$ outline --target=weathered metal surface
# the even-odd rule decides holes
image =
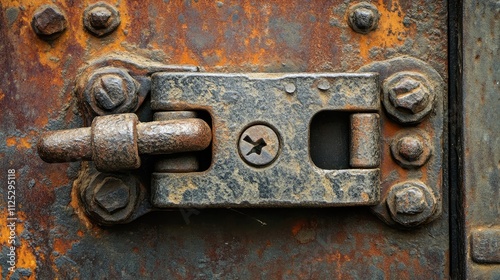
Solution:
[[[448,279],[448,212],[432,223],[413,231],[393,230],[378,220],[365,208],[299,209],[190,209],[149,214],[130,224],[111,228],[101,228],[87,221],[72,189],[72,182],[87,164],[46,164],[37,157],[35,145],[40,131],[83,127],[84,121],[74,98],[74,80],[79,68],[110,52],[131,52],[165,64],[182,64],[199,65],[209,72],[351,72],[368,63],[403,55],[417,57],[432,65],[445,80],[447,76],[446,1],[400,0],[372,1],[381,14],[378,28],[365,35],[356,33],[347,25],[347,8],[356,1],[268,1],[264,3],[237,1],[174,1],[152,0],[145,3],[134,1],[109,2],[120,12],[122,22],[116,31],[105,37],[98,38],[85,31],[82,21],[83,9],[96,1],[57,1],[66,16],[68,28],[59,38],[50,43],[40,40],[30,27],[33,14],[42,3],[34,0],[0,1],[0,71],[3,79],[0,85],[0,139],[4,145],[0,145],[2,175],[8,167],[16,169],[17,187],[17,272],[9,272],[7,262],[8,233],[3,227],[0,232],[2,277],[37,279],[164,278],[180,279],[241,278],[286,278],[339,279],[384,278],[405,279],[417,276],[426,279]],[[2,223],[5,219],[6,189],[2,187],[0,202]],[[107,66],[130,69],[116,60],[106,62]],[[151,121],[151,115],[139,111],[140,121]],[[394,168],[392,163],[381,167],[390,173]],[[381,156],[390,155],[384,144]],[[382,131],[383,140],[389,132]]]
[[[140,168],[141,163],[140,154],[166,154],[197,151],[203,150],[209,146],[212,139],[211,128],[202,119],[184,119],[172,121],[159,121],[143,123],[139,122],[136,114],[118,114],[107,116],[101,116],[94,118],[91,128],[81,128],[73,130],[64,130],[47,132],[41,136],[41,140],[38,144],[38,152],[41,158],[48,162],[63,162],[79,160],[93,160],[98,170],[105,171],[120,171]]]
[[[443,190],[443,168],[445,156],[443,152],[446,142],[443,138],[445,130],[445,105],[446,95],[445,84],[437,71],[421,60],[410,57],[399,57],[388,60],[373,63],[361,68],[361,72],[378,72],[380,76],[380,81],[383,85],[381,96],[384,109],[381,115],[382,154],[381,163],[381,203],[372,208],[375,213],[390,225],[395,223],[405,226],[419,225],[423,222],[431,222],[440,216],[446,203],[442,200]],[[435,201],[435,206],[431,207],[429,213],[417,223],[407,222],[403,219],[398,219],[386,205],[390,203],[390,193],[393,186],[416,180],[422,182],[428,189]],[[426,118],[422,114],[426,109],[414,113],[410,110],[401,111],[394,107],[390,100],[389,88],[395,95],[398,91],[402,95],[416,94],[424,84],[427,89],[432,90],[433,98],[429,97],[425,108],[432,108],[432,113],[428,112]],[[413,135],[420,138],[425,143],[426,155],[420,159],[414,162],[405,159],[397,153],[391,152],[395,147],[403,135]],[[425,82],[421,81],[408,86],[405,80],[410,79],[419,79],[425,77]],[[432,156],[429,151],[433,151]]]
[[[361,205],[372,205],[379,202],[379,169],[375,168],[357,171],[353,169],[338,171],[320,169],[313,164],[308,151],[309,125],[314,115],[323,110],[345,110],[353,112],[377,111],[380,107],[378,79],[376,74],[229,74],[197,73],[155,73],[152,77],[151,105],[154,110],[207,110],[211,115],[214,138],[212,165],[205,173],[154,173],[152,183],[152,204],[158,207],[190,206],[194,207],[299,205],[304,206]],[[329,81],[331,88],[324,90],[318,89],[319,82]],[[289,84],[294,84],[294,93],[287,93],[285,87]],[[379,145],[369,145],[378,152]],[[375,125],[378,131],[378,120]],[[256,170],[252,165],[261,168]],[[377,132],[374,136],[379,139]]]
[[[472,279],[500,279],[500,267],[498,263],[499,245],[498,226],[500,226],[500,103],[499,95],[500,89],[499,45],[500,39],[500,2],[491,0],[479,1],[466,0],[463,4],[463,77],[463,111],[457,112],[460,113],[463,150],[462,167],[462,188],[464,200],[464,204],[465,232],[462,240],[465,244],[465,277]],[[488,260],[497,263],[483,264]]]

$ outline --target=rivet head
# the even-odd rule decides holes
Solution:
[[[272,163],[277,157],[280,150],[280,142],[278,134],[273,129],[266,125],[259,124],[257,125],[253,125],[244,130],[240,136],[238,147],[240,155],[245,162],[256,167],[263,167]]]
[[[423,153],[423,145],[420,139],[412,137],[407,136],[402,138],[398,141],[398,151],[401,156],[407,160],[411,160],[412,161],[418,159]]]
[[[393,139],[390,147],[392,156],[398,164],[407,169],[414,169],[423,166],[430,158],[433,152],[432,143],[428,134],[424,131],[420,129],[411,129],[407,130],[404,130],[397,134]]]
[[[373,30],[378,26],[378,22],[380,17],[379,13],[376,7],[369,3],[365,2],[361,2],[353,5],[349,8],[348,13],[348,23],[351,28],[357,33],[366,34]]]
[[[37,9],[34,14],[32,20],[32,27],[35,33],[41,38],[45,40],[53,40],[57,38],[66,30],[67,26],[67,21],[65,16],[57,6],[51,5],[44,5]]]
[[[296,86],[292,83],[286,83],[284,89],[286,90],[284,91],[290,94],[294,93],[296,89]]]
[[[83,18],[83,22],[86,29],[88,31],[95,36],[100,37],[107,35],[111,33],[118,27],[121,22],[119,12],[112,6],[104,2],[98,2],[86,8],[84,12]]]
[[[320,79],[317,84],[317,88],[323,91],[327,91],[331,87],[330,82],[326,79],[322,78],[324,79]]]

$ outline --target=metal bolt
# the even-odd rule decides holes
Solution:
[[[84,12],[83,20],[85,28],[91,33],[97,37],[101,37],[106,35],[114,31],[118,27],[121,22],[119,12],[112,6],[104,2],[98,2],[86,8]]]
[[[423,192],[418,188],[414,187],[410,187],[396,192],[395,197],[395,202],[396,212],[402,214],[407,214],[411,215],[423,212],[426,206],[425,198]]]
[[[119,173],[112,174],[108,173],[84,173],[88,176],[89,184],[80,184],[80,198],[86,213],[91,219],[100,224],[107,225],[125,223],[133,219],[133,214],[137,207],[140,197],[141,188],[137,176],[129,174]]]
[[[110,23],[109,20],[111,18],[112,14],[108,9],[101,7],[94,7],[89,13],[90,18],[89,18],[91,26],[94,28],[99,29],[103,29],[109,26]]]
[[[277,158],[280,148],[279,136],[273,129],[265,125],[253,125],[244,130],[240,137],[238,146],[241,157],[249,164],[258,167],[263,167],[268,165],[274,161]]]
[[[423,145],[420,139],[408,136],[401,138],[398,142],[398,153],[405,159],[411,161],[417,160],[423,153]]]
[[[354,31],[362,34],[366,34],[373,30],[377,27],[379,19],[379,13],[376,7],[369,3],[363,2],[354,5],[349,8],[348,15],[348,24]]]
[[[132,112],[136,109],[139,100],[138,95],[140,84],[124,69],[109,67],[96,70],[97,71],[91,74],[86,82],[86,86],[82,97],[84,104],[89,110],[97,115],[106,115],[111,114]]]
[[[95,188],[94,193],[94,199],[98,205],[111,214],[116,212],[126,207],[130,200],[130,194],[129,189],[120,178],[114,177],[107,177]]]
[[[434,214],[436,207],[436,200],[431,189],[422,182],[415,180],[413,180],[393,185],[388,193],[386,202],[390,213],[395,222],[407,227],[414,227],[426,222]]]
[[[317,85],[317,88],[323,91],[325,91],[329,89],[330,89],[331,86],[328,80],[324,79],[320,79]]]
[[[42,38],[46,40],[51,40],[55,39],[61,35],[65,31],[67,27],[67,21],[64,14],[60,10],[59,8],[53,5],[44,5],[37,9],[34,14],[32,20],[32,27],[35,33]]]
[[[429,159],[432,154],[432,145],[428,135],[425,131],[418,129],[411,129],[409,130],[405,130],[397,134],[392,141],[390,148],[391,148],[391,153],[396,162],[403,167],[409,169],[423,166]]]
[[[424,75],[416,72],[398,72],[385,79],[383,85],[383,100],[384,106],[390,116],[399,122],[411,124],[420,122],[432,111],[435,94],[431,91],[432,86]]]
[[[404,77],[392,87],[389,91],[389,97],[391,102],[395,107],[400,109],[407,110],[414,114],[422,111],[427,106],[429,99],[429,90],[418,81],[410,77]]]
[[[296,89],[296,86],[292,83],[287,83],[285,86],[285,91],[290,94],[294,93]]]
[[[100,77],[94,84],[93,90],[96,101],[98,106],[106,110],[110,110],[114,109],[120,105],[125,101],[126,97],[125,91],[127,90],[122,77],[114,74],[108,74]]]

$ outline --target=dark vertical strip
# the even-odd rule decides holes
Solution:
[[[463,111],[462,96],[462,13],[463,5],[462,0],[449,0],[448,9],[448,19],[449,87],[448,105],[449,109],[449,176],[450,212],[450,274],[452,279],[465,279],[465,236],[463,198],[462,174],[460,171],[462,166],[461,159],[462,151],[461,140],[462,138],[460,126],[462,122],[462,113]]]

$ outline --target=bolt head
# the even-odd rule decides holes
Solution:
[[[290,94],[294,93],[296,89],[296,86],[292,83],[287,83],[285,86],[285,91]]]
[[[361,2],[350,7],[349,10],[348,23],[354,31],[362,34],[366,34],[373,30],[377,27],[379,18],[379,13],[376,7],[369,3]]]
[[[395,209],[397,213],[402,214],[412,215],[422,213],[425,209],[427,207],[424,193],[419,188],[415,187],[409,187],[396,192],[395,197]]]
[[[266,125],[259,124],[251,126],[244,130],[240,137],[238,147],[240,154],[244,161],[253,166],[258,167],[264,167],[272,163],[277,158],[280,148],[279,136],[273,129]]]
[[[93,27],[97,29],[101,29],[105,28],[109,26],[109,22],[112,15],[111,11],[103,7],[94,7],[89,13],[89,17],[90,23]]]
[[[397,108],[401,110],[405,110],[414,114],[418,113],[425,109],[429,101],[429,91],[421,82],[414,79],[410,77],[405,77],[396,83],[389,91],[389,98],[392,104]]]
[[[317,88],[323,91],[327,91],[331,86],[328,80],[326,79],[321,79],[318,81]]]
[[[95,98],[99,107],[106,110],[112,110],[116,108],[124,102],[126,98],[126,86],[123,78],[117,75],[112,74],[108,74],[102,76],[95,81],[93,89]]]
[[[130,201],[130,193],[129,189],[121,179],[114,177],[108,177],[103,180],[101,184],[96,187],[94,193],[94,199],[97,204],[104,210],[111,214],[116,212],[126,207]]]
[[[67,21],[64,14],[55,6],[51,5],[46,5],[39,8],[34,14],[32,20],[32,26],[36,34],[45,38],[50,39],[54,39],[60,36],[64,32],[67,27]]]
[[[406,136],[407,137],[402,137],[398,142],[398,152],[400,156],[409,161],[413,161],[418,159],[423,153],[424,149],[423,144],[420,140],[420,139],[414,137]]]

